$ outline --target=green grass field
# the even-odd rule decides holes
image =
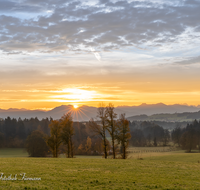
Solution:
[[[28,154],[26,150],[22,148],[2,148],[4,149],[0,149],[0,158],[3,157],[28,157]]]
[[[143,160],[138,160],[136,154],[132,153],[131,158],[126,160],[116,159],[117,160],[88,157],[78,157],[73,159],[61,158],[40,158],[20,157],[0,158],[0,173],[4,173],[8,177],[11,173],[13,176],[17,173],[17,178],[21,179],[20,173],[26,173],[26,176],[30,178],[41,178],[41,181],[23,181],[25,180],[8,181],[0,180],[0,189],[78,189],[200,189],[200,153],[185,153],[182,151],[175,151],[173,152],[152,152],[150,156],[148,152],[142,156]],[[7,156],[9,151],[7,149]],[[15,155],[10,153],[9,155]]]

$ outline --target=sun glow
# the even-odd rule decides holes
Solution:
[[[80,106],[77,105],[73,105],[74,109],[76,109]]]
[[[69,102],[77,102],[86,101],[90,101],[97,96],[97,95],[96,91],[90,91],[88,90],[67,88],[68,89],[64,89],[61,91],[55,91],[56,93],[60,93],[60,95],[51,96],[51,98],[55,98],[58,100],[56,101]]]

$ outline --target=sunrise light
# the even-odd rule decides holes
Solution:
[[[74,109],[76,109],[80,106],[77,105],[73,105]]]
[[[0,109],[18,108],[33,109],[52,109],[61,105],[77,105],[98,106],[99,102],[112,102],[117,106],[123,105],[130,106],[135,106],[143,103],[154,104],[161,102],[168,105],[177,104],[199,105],[200,91],[198,87],[200,79],[199,71],[200,67],[199,44],[200,45],[198,11],[198,1],[176,1],[173,11],[171,1],[140,0],[140,1],[127,0],[122,3],[116,3],[120,0],[102,1],[86,1],[77,0],[73,11],[70,3],[63,1],[50,6],[46,0],[47,6],[39,2],[33,12],[25,10],[33,9],[33,4],[27,1],[23,7],[23,1],[16,1],[21,10],[15,11],[15,4],[10,0],[4,2],[12,2],[5,5],[11,7],[0,13],[2,17],[0,35],[2,40],[0,46],[1,67],[0,74]],[[80,12],[80,14],[70,15],[71,11]],[[105,19],[109,19],[109,25],[105,25]],[[182,12],[182,6],[188,13]],[[176,29],[171,23],[177,23]],[[148,6],[143,2],[151,2]],[[60,17],[53,15],[60,13]],[[9,17],[12,21],[8,22]]]
[[[66,102],[64,101],[72,102],[89,101],[90,101],[95,97],[97,96],[97,93],[94,91],[85,90],[76,88],[66,88],[68,89],[64,89],[60,91],[55,91],[55,93],[59,94],[57,95],[51,96],[51,98],[54,98],[58,100],[59,101],[61,101]]]

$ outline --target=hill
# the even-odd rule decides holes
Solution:
[[[126,118],[129,120],[132,121],[158,121],[175,122],[181,122],[185,121],[189,122],[195,120],[195,119],[200,120],[200,111],[196,112],[186,112],[182,113],[166,114],[163,113],[159,114],[154,114],[150,116],[144,115],[138,115]]]
[[[127,117],[131,120],[144,120],[151,119],[149,120],[156,119],[165,119],[168,117],[174,117],[176,116],[172,114],[174,114],[186,112],[195,112],[193,115],[189,116],[188,120],[189,119],[195,118],[197,115],[199,118],[197,111],[199,111],[199,107],[193,106],[181,105],[177,104],[173,105],[166,105],[162,103],[158,103],[160,104],[142,104],[138,106],[120,106],[116,107],[115,111],[118,115],[122,113],[125,113]],[[97,109],[96,107],[88,106],[82,106],[75,109],[72,105],[61,105],[61,106],[53,108],[53,109],[49,111],[39,110],[35,110],[19,109],[11,108],[7,110],[0,109],[0,118],[7,118],[5,117],[17,118],[21,117],[21,119],[29,118],[33,118],[37,117],[39,119],[52,117],[54,119],[59,119],[61,116],[69,111],[71,111],[73,117],[75,121],[87,121],[91,118],[95,118],[96,117]],[[181,118],[187,119],[187,116],[183,115],[179,117]],[[163,115],[158,115],[162,113]]]

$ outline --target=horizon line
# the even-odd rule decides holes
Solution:
[[[0,110],[8,111],[14,109],[12,110],[17,110],[32,111],[47,111],[47,112],[59,107],[64,106],[74,106],[79,104],[70,104],[64,105],[66,104],[61,104],[61,105],[50,108],[36,108],[32,109],[22,108],[10,108],[6,109],[0,108]],[[182,104],[177,103],[173,104],[167,104],[160,102],[158,103],[150,104],[146,103],[142,103],[138,105],[122,105],[114,106],[115,108],[120,107],[138,107],[144,105],[158,105],[160,104],[168,106],[178,105],[183,106],[194,107],[198,108],[199,105],[200,107],[199,103],[198,105],[190,105],[186,103]],[[91,106],[83,104],[83,105],[78,106],[78,108],[77,109],[81,107],[87,106],[88,107],[93,107],[97,108],[100,106]]]

